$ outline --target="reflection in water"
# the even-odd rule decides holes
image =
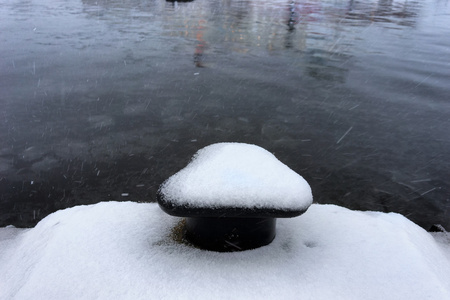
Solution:
[[[291,1],[289,5],[289,19],[287,24],[288,26],[288,30],[291,31],[295,29],[295,27],[294,27],[298,22],[296,10],[295,1]]]
[[[258,144],[272,152],[310,182],[317,202],[339,204],[352,208],[401,212],[427,229],[434,222],[449,227],[449,170],[448,107],[449,45],[441,36],[447,36],[448,13],[435,14],[448,8],[432,2],[386,1],[250,0],[197,0],[185,3],[162,0],[76,0],[6,3],[0,5],[1,21],[0,96],[0,224],[31,225],[52,211],[69,206],[111,200],[153,201],[159,183],[182,167],[196,150],[213,142],[232,141]]]
[[[165,0],[168,2],[174,3],[175,6],[177,2],[188,3],[188,2],[192,2],[195,0]]]
[[[287,23],[288,29],[288,31],[286,35],[285,48],[288,49],[293,48],[293,40],[294,36],[293,35],[293,31],[295,30],[295,26],[298,22],[298,14],[296,11],[295,1],[293,0],[292,0],[289,5],[289,18]]]
[[[203,38],[205,28],[204,24],[207,21],[203,20],[199,20],[199,24],[197,28],[198,31],[196,35],[197,44],[195,48],[194,59],[194,63],[196,67],[204,67],[203,62],[203,57],[206,46],[206,42]]]
[[[390,26],[390,24],[395,24],[402,26],[414,27],[416,23],[419,9],[422,3],[415,1],[406,1],[380,0],[375,4],[364,2],[356,2],[351,0],[348,7],[348,12],[346,15],[346,19],[355,20],[362,24],[361,21],[368,21],[367,25],[373,22],[384,23],[384,26]]]

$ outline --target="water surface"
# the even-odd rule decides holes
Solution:
[[[432,224],[441,224],[450,230],[450,120],[450,4],[443,0],[409,1],[368,1],[195,0],[190,2],[171,2],[162,0],[132,1],[44,0],[0,1],[0,189],[0,225],[31,226],[51,212],[69,206],[112,200],[153,201],[159,184],[186,164],[194,152],[211,143],[229,141],[258,144],[271,152],[312,184],[315,202],[337,204],[354,209],[399,212],[428,230]]]

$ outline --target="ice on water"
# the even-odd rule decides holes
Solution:
[[[167,199],[174,203],[198,207],[230,207],[290,209],[306,209],[312,202],[312,195],[310,186],[303,178],[277,159],[274,155],[262,148],[255,145],[239,143],[218,143],[206,147],[198,151],[188,166],[171,177],[163,184],[161,191]]]

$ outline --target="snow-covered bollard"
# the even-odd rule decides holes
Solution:
[[[285,218],[298,216],[305,212],[312,203],[312,195],[310,186],[303,178],[277,159],[274,155],[262,148],[255,145],[239,143],[218,143],[206,147],[198,151],[187,166],[166,180],[160,187],[157,197],[160,207],[168,214],[180,217],[186,217],[185,236],[188,241],[201,248],[216,251],[238,251],[256,248],[270,243],[275,237],[276,218]]]

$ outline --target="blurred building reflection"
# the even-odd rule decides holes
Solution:
[[[351,1],[340,4],[328,1],[306,0],[226,0],[212,1],[198,0],[178,5],[178,1],[168,0],[132,1],[108,1],[82,0],[88,14],[94,17],[110,21],[114,27],[114,19],[129,13],[136,19],[141,19],[143,27],[147,23],[155,30],[153,22],[156,14],[162,14],[163,23],[158,25],[162,36],[179,37],[185,39],[177,47],[193,54],[193,62],[196,67],[204,67],[208,65],[205,54],[209,54],[208,59],[214,60],[214,56],[229,53],[250,53],[256,55],[276,54],[287,49],[296,53],[298,59],[294,62],[310,76],[322,79],[343,80],[346,71],[339,62],[348,60],[352,55],[355,32],[348,32],[350,27],[360,28],[377,22],[384,26],[415,26],[419,5],[415,2],[388,0],[370,1]],[[164,3],[171,4],[167,7]]]
[[[199,20],[199,23],[197,29],[196,39],[198,43],[197,44],[195,48],[194,59],[194,63],[196,67],[204,67],[203,62],[203,57],[206,46],[206,42],[203,38],[205,28],[204,23],[207,21],[203,20]]]

